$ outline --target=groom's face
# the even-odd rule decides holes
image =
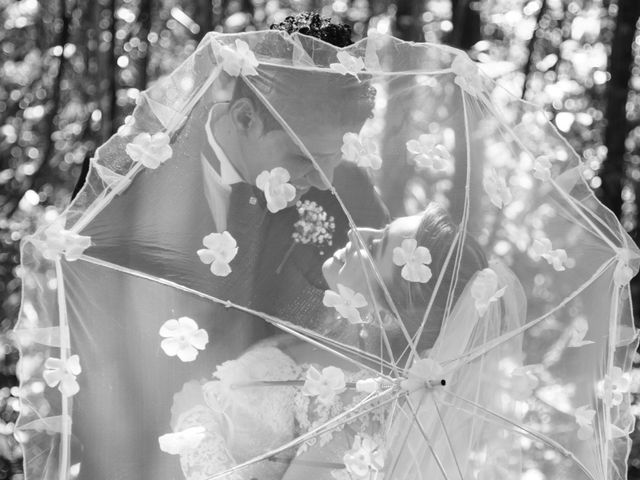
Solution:
[[[258,112],[245,105],[245,117],[236,123],[239,134],[239,147],[245,168],[244,177],[254,185],[257,176],[263,171],[279,167],[285,168],[290,174],[290,183],[295,186],[298,194],[296,200],[312,187],[324,190],[331,187],[326,181],[332,182],[334,170],[342,159],[341,146],[345,128],[339,128],[332,125],[313,125],[313,114],[291,126],[296,132],[300,141],[323,171],[322,175],[310,158],[289,134],[282,129],[266,129],[265,124]],[[354,125],[353,129],[359,130],[359,126]]]

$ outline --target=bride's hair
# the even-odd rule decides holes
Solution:
[[[459,232],[459,228],[440,204],[433,202],[422,212],[422,219],[415,237],[418,245],[428,248],[433,259],[429,266],[432,272],[432,277],[427,283],[409,282],[401,278],[401,268],[394,269],[394,279],[388,287],[392,299],[405,326],[411,335],[415,334],[421,324],[439,278],[442,278],[418,345],[421,350],[432,347],[439,333],[442,323],[450,288],[454,280],[457,241],[454,246],[454,240]],[[452,308],[474,273],[488,266],[487,260],[480,246],[474,238],[467,234],[462,249],[455,286],[452,290]],[[445,267],[450,248],[454,249]],[[392,336],[397,338],[398,332],[393,332]]]

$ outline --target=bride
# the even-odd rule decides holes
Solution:
[[[197,447],[179,456],[187,480],[204,479],[249,461],[300,437],[366,396],[359,381],[367,381],[370,373],[333,354],[288,335],[280,335],[258,342],[238,358],[215,367],[212,381],[190,381],[174,398],[171,424],[175,433],[204,426],[204,434]],[[419,337],[411,344],[421,357],[435,356],[444,359],[455,355],[450,346],[452,342],[441,337],[446,333],[465,335],[472,342],[472,328],[465,334],[457,325],[449,324],[443,329],[447,292],[436,291],[436,279],[447,287],[452,283],[453,263],[447,256],[458,235],[458,229],[441,206],[433,202],[419,215],[398,218],[381,230],[357,229],[366,245],[362,246],[352,230],[351,240],[323,264],[323,273],[331,292],[346,288],[362,294],[366,303],[364,317],[370,323],[354,325],[336,315],[328,315],[329,337],[347,344],[354,338],[365,334],[367,348],[373,348],[383,334],[388,339],[395,365],[406,358],[408,349],[404,333]],[[254,479],[342,478],[348,470],[341,469],[345,452],[349,451],[358,432],[374,436],[387,419],[388,413],[381,410],[375,420],[366,417],[315,437],[311,436],[307,441],[238,470],[227,478]],[[413,239],[430,253],[432,277],[425,283],[407,281],[394,258],[406,239]],[[480,246],[468,235],[462,249],[458,279],[454,289],[454,302],[461,303],[461,295],[471,298],[467,285],[482,272],[491,271]],[[402,418],[393,421],[395,434],[410,437],[418,434]],[[375,283],[374,288],[367,288],[367,276],[373,279],[374,268],[378,271],[391,299],[387,302],[382,286]],[[366,257],[365,246],[373,262],[368,269],[362,269]],[[396,306],[404,328],[395,320],[391,303]],[[375,328],[373,317],[382,318],[383,328]],[[389,453],[396,457],[406,456],[405,449]],[[465,347],[464,338],[458,337],[454,345]],[[465,310],[465,324],[474,325]],[[397,478],[397,474],[384,473],[384,478]],[[459,316],[457,304],[451,317]],[[428,309],[429,313],[422,328],[424,314]]]

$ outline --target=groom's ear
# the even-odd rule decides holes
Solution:
[[[244,97],[236,100],[230,105],[229,110],[230,117],[238,133],[244,136],[248,136],[254,138],[258,138],[263,135],[264,127],[264,123],[253,103],[249,98]]]

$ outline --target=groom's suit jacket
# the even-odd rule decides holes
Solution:
[[[81,389],[75,398],[72,429],[82,447],[72,461],[82,461],[80,480],[170,480],[183,478],[176,458],[159,451],[156,437],[171,431],[169,424],[173,396],[190,378],[210,378],[217,365],[237,356],[251,344],[277,331],[263,320],[199,297],[199,293],[232,302],[290,321],[312,326],[322,311],[321,297],[326,288],[320,268],[325,258],[346,241],[348,223],[340,206],[330,192],[311,189],[304,198],[316,201],[336,220],[333,248],[321,250],[313,246],[297,245],[279,268],[293,241],[291,237],[298,214],[294,207],[270,214],[257,188],[241,183],[233,187],[226,226],[238,243],[238,254],[230,264],[233,273],[226,277],[215,277],[196,254],[205,236],[217,230],[205,196],[199,148],[192,147],[203,143],[202,126],[186,122],[173,145],[173,157],[156,170],[144,169],[134,179],[130,187],[113,200],[81,233],[95,239],[85,254],[116,266],[110,269],[80,262],[69,264],[67,274],[95,282],[97,276],[110,285],[120,284],[120,290],[106,289],[104,295],[87,302],[87,292],[73,291],[71,311],[72,352],[79,353],[85,374],[79,377]],[[359,225],[379,226],[387,222],[386,214],[365,173],[350,164],[340,167],[338,188]],[[176,357],[167,357],[160,348],[159,327],[168,319],[189,316],[208,332],[210,342],[194,363],[183,363]],[[184,289],[158,286],[154,278],[171,282]],[[113,270],[120,267],[132,270],[130,274]],[[105,361],[104,353],[112,351],[111,361]],[[352,188],[342,190],[344,181]]]

